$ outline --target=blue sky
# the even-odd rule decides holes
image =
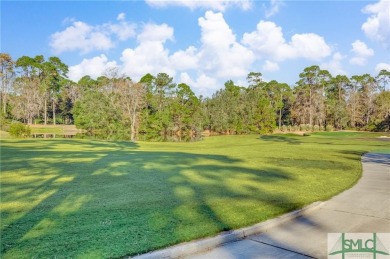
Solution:
[[[96,77],[113,67],[137,81],[146,73],[155,74],[165,72],[174,77],[175,81],[189,84],[196,93],[208,96],[223,86],[224,82],[231,79],[239,85],[246,85],[246,75],[251,71],[261,72],[265,81],[273,79],[293,85],[298,79],[299,73],[307,66],[316,65],[329,70],[333,75],[342,74],[351,75],[369,73],[375,76],[381,68],[390,70],[390,0],[368,1],[290,1],[286,0],[254,1],[249,0],[209,1],[180,0],[174,1],[149,0],[143,1],[114,1],[1,1],[1,52],[7,52],[15,59],[24,55],[33,56],[42,54],[46,57],[59,56],[69,67],[69,77],[75,81],[86,74]]]

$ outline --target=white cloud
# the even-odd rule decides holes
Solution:
[[[198,67],[199,58],[197,54],[198,50],[194,46],[190,46],[184,51],[180,50],[176,52],[171,56],[170,55],[170,60],[174,68],[180,71],[195,69]]]
[[[55,33],[51,35],[49,44],[55,54],[59,54],[68,51],[79,51],[83,53],[86,53],[97,50],[107,50],[113,48],[115,44],[111,36],[115,35],[119,40],[123,41],[135,35],[135,25],[122,21],[116,24],[108,23],[101,25],[93,26],[80,21],[73,21],[73,23],[62,31]]]
[[[313,33],[306,33],[304,34],[297,34],[293,35],[290,43],[288,45],[292,47],[295,58],[301,57],[306,59],[311,60],[317,61],[330,55],[331,53],[331,48],[326,43],[323,37]]]
[[[198,76],[196,80],[194,80],[190,77],[188,73],[184,72],[180,74],[180,82],[185,83],[195,90],[196,93],[200,95],[208,96],[211,94],[210,93],[214,92],[220,88],[221,84],[214,78],[206,75],[202,73]]]
[[[260,21],[257,25],[257,30],[253,32],[249,33],[244,33],[242,43],[248,46],[258,54],[262,58],[267,56],[277,60],[282,60],[288,58],[292,56],[291,50],[286,43],[283,35],[281,27],[278,27],[275,23],[266,21]]]
[[[264,71],[275,72],[273,71],[278,71],[279,69],[279,65],[277,63],[267,60],[266,60],[262,68]]]
[[[207,11],[204,17],[199,18],[198,22],[202,33],[201,40],[202,46],[199,54],[201,70],[218,77],[232,77],[230,78],[245,76],[248,72],[249,68],[255,59],[253,52],[236,41],[236,37],[224,19],[222,13],[215,13],[211,11]]]
[[[361,66],[365,65],[367,58],[374,55],[374,50],[367,47],[367,45],[363,42],[359,40],[356,40],[356,41],[352,43],[352,48],[351,50],[354,54],[354,58],[353,56],[350,60],[351,65],[352,64]]]
[[[222,13],[215,13],[211,11],[207,11],[203,17],[199,18],[198,22],[201,29],[200,47],[198,48],[191,46],[184,50],[179,50],[171,54],[165,46],[166,40],[174,40],[174,29],[165,24],[147,24],[137,37],[139,44],[134,48],[128,48],[123,51],[120,59],[122,62],[122,71],[135,80],[138,80],[147,73],[155,74],[163,72],[175,77],[177,71],[183,71],[179,76],[181,81],[188,84],[193,87],[196,93],[204,94],[208,95],[222,85],[216,82],[232,79],[239,79],[246,76],[251,66],[255,59],[253,52],[237,42],[236,36],[230,28],[224,19]],[[193,80],[188,74],[190,70],[196,75]]]
[[[359,56],[369,57],[373,55],[374,55],[374,51],[372,49],[368,48],[366,44],[363,42],[359,40],[356,40],[356,41],[352,43],[352,52]]]
[[[156,74],[161,72],[165,72],[172,76],[175,76],[174,62],[171,61],[169,54],[169,50],[164,47],[164,43],[168,40],[173,40],[174,29],[165,24],[158,25],[154,24],[147,24],[143,26],[142,31],[138,34],[137,39],[139,43],[135,48],[128,48],[123,50],[120,60],[122,61],[120,68],[121,71],[135,80],[138,80],[147,73]],[[115,61],[108,62],[106,55],[101,55],[90,59],[84,59],[79,65],[71,66],[69,74],[71,79],[76,80],[87,74],[94,76],[100,75],[109,67],[116,65]],[[125,30],[128,27],[122,28],[120,27],[126,22],[122,22],[115,24],[106,24],[103,26],[105,30],[117,34],[118,38],[125,38],[131,33]],[[172,59],[183,57],[184,54],[191,55],[195,50],[190,48],[185,51],[186,52],[174,54]],[[178,66],[180,61],[176,61]]]
[[[77,82],[80,78],[86,75],[88,75],[95,79],[100,76],[104,74],[104,73],[107,69],[116,67],[117,63],[114,61],[108,61],[107,57],[103,54],[90,59],[83,59],[83,60],[80,64],[72,66],[69,67],[69,71],[68,75],[70,79]]]
[[[253,65],[256,60],[263,63],[262,70],[267,71],[279,71],[279,62],[287,59],[302,58],[313,60],[320,60],[330,55],[331,50],[322,37],[313,33],[301,34],[294,34],[287,43],[281,28],[272,22],[259,21],[256,31],[244,34],[240,42],[237,36],[226,22],[221,12],[206,11],[204,16],[197,19],[201,34],[198,46],[190,46],[171,53],[166,45],[168,41],[174,41],[174,29],[166,24],[144,24],[135,37],[135,24],[127,33],[124,28],[128,25],[125,20],[115,23],[107,23],[96,27],[81,23],[86,29],[79,34],[82,36],[74,37],[76,41],[83,43],[79,38],[88,38],[92,32],[101,32],[113,44],[112,38],[114,34],[117,38],[136,37],[138,44],[134,47],[124,49],[120,58],[119,72],[126,74],[136,81],[147,73],[156,74],[163,72],[175,77],[177,82],[181,81],[191,86],[196,94],[210,95],[222,86],[225,81],[231,79],[237,82],[244,82],[249,71],[253,71]],[[107,68],[117,65],[115,61],[108,61],[104,54],[90,59],[84,59],[81,63],[70,68],[70,77],[76,81],[84,75],[89,74],[94,77],[101,75]],[[96,48],[91,41],[84,47],[74,47],[69,49],[85,51]],[[337,55],[333,55],[333,62],[337,62]],[[117,19],[126,19],[119,14]],[[121,30],[121,24],[125,24]]]
[[[105,31],[106,29],[108,33],[111,33],[117,36],[120,41],[125,41],[130,38],[132,38],[136,34],[135,32],[136,26],[127,22],[123,21],[119,22],[121,23],[115,24],[106,24],[105,27]]]
[[[382,70],[385,70],[390,71],[390,63],[385,63],[381,62],[383,63],[378,63],[375,68],[375,72],[378,73]]]
[[[169,50],[164,47],[164,43],[169,39],[173,40],[173,28],[172,28],[165,24],[158,25],[154,24],[148,24],[143,27],[143,31],[138,36],[139,45],[133,49],[128,48],[123,51],[120,59],[123,63],[123,72],[129,75],[133,79],[137,80],[147,73],[155,74],[162,72],[169,74],[171,76],[175,76],[175,70],[173,67],[169,58]]]
[[[323,63],[319,66],[323,69],[327,70],[333,75],[347,75],[346,71],[343,69],[341,61],[347,57],[338,52],[337,52],[333,54],[332,59],[328,62]]]
[[[231,79],[239,80],[245,78],[251,66],[255,59],[253,52],[236,41],[236,36],[224,19],[222,13],[215,13],[211,11],[207,11],[204,16],[198,19],[198,23],[201,29],[201,46],[198,48],[191,46],[184,51],[178,51],[169,57],[174,68],[179,71],[183,71],[180,75],[180,81],[186,83],[192,87],[197,94],[209,95],[222,86],[224,81]],[[192,70],[195,75],[193,80],[188,73],[188,70]]]
[[[123,63],[123,72],[131,76],[132,79],[138,80],[147,73],[155,74],[162,72],[169,74],[171,76],[175,76],[175,71],[170,63],[168,54],[169,54],[168,50],[164,48],[163,44],[161,42],[153,41],[149,41],[147,42],[143,42],[138,46],[134,49],[128,48],[123,51],[120,59]]]
[[[215,13],[211,11],[207,11],[205,14],[205,17],[201,17],[198,19],[198,23],[201,28],[202,33],[201,40],[203,44],[215,48],[220,48],[218,47],[227,48],[231,44],[235,42],[236,38],[229,26],[225,21],[223,17],[222,13]]]
[[[284,4],[283,0],[271,0],[270,2],[270,6],[267,10],[266,8],[265,16],[268,18],[278,13],[280,9]]]
[[[50,44],[54,52],[58,54],[67,51],[71,51],[80,50],[85,53],[94,50],[106,50],[112,48],[114,45],[109,36],[104,33],[85,23],[79,21],[75,21],[72,25],[68,27],[63,31],[52,34]]]
[[[192,10],[199,8],[218,11],[224,11],[231,7],[237,7],[243,10],[247,10],[251,8],[252,5],[250,0],[193,0],[146,0],[147,4],[153,7],[160,7],[179,6],[188,8]]]
[[[243,36],[242,43],[249,47],[254,51],[255,51],[259,58],[269,58],[275,60],[282,61],[287,59],[302,58],[310,60],[318,61],[330,55],[332,49],[328,46],[323,37],[313,33],[297,34],[293,35],[289,43],[286,42],[282,32],[282,28],[278,26],[274,23],[269,21],[260,21],[257,25],[257,30],[250,33],[245,33]]]
[[[143,31],[137,36],[137,40],[140,42],[146,42],[153,41],[160,42],[164,43],[167,40],[173,40],[173,36],[174,32],[173,28],[165,24],[158,25],[154,24],[147,24],[143,26]]]
[[[120,21],[124,21],[125,19],[125,13],[121,12],[123,13],[119,13],[117,17],[117,20]]]
[[[208,86],[213,92],[218,80],[227,80],[246,76],[255,58],[253,52],[248,49],[237,42],[236,37],[225,21],[222,14],[209,11],[203,17],[199,18],[198,22],[201,29],[201,46],[198,48],[191,46],[184,50],[179,50],[171,54],[164,45],[166,41],[174,39],[174,32],[172,28],[165,24],[158,25],[154,24],[148,24],[143,27],[143,30],[137,37],[139,45],[132,49],[130,48],[124,50],[121,57],[123,72],[127,74],[132,78],[137,80],[147,73],[155,74],[163,72],[175,77],[176,71],[186,71],[186,73],[181,73],[182,81],[190,85],[195,88],[197,92],[205,93]],[[198,75],[194,80],[189,77],[187,72],[191,70]]]
[[[364,32],[366,36],[373,40],[381,42],[385,47],[385,48],[389,48],[390,38],[390,0],[381,0],[376,3],[368,5],[362,10],[365,13],[370,14],[365,23],[361,27]]]

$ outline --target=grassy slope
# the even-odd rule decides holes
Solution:
[[[99,257],[116,257],[140,253],[185,241],[215,234],[221,231],[240,227],[259,222],[318,200],[324,200],[349,187],[359,179],[361,172],[360,155],[367,151],[389,149],[389,141],[377,139],[378,134],[358,133],[322,133],[305,137],[285,135],[265,136],[261,138],[254,136],[235,136],[213,137],[197,143],[148,143],[104,142],[85,140],[63,140],[59,139],[33,140],[3,140],[1,149],[1,258],[70,257],[84,258]]]
[[[11,138],[9,133],[5,131],[0,130],[0,140],[7,139]]]

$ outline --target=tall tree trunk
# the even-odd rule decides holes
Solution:
[[[354,129],[355,128],[356,120],[355,115],[356,117],[355,113],[357,111],[355,111],[356,109],[355,104],[356,106],[355,99],[356,98],[355,93],[353,97],[352,110],[352,116],[351,120],[352,118],[351,125]]]
[[[136,100],[134,105],[133,108],[132,114],[131,131],[131,141],[135,141],[136,135],[136,113],[138,104],[138,100]]]
[[[30,114],[28,115],[27,124],[32,125],[32,116]]]
[[[47,125],[47,100],[45,97],[44,104],[44,125]]]
[[[53,125],[56,125],[56,119],[55,106],[55,102],[53,97],[52,101],[53,115]]]
[[[282,112],[282,108],[280,108],[279,111],[279,130],[281,128],[281,124]]]
[[[310,127],[312,127],[313,121],[312,106],[312,89],[310,86],[309,95],[309,121]]]
[[[135,122],[133,121],[131,125],[131,141],[133,141],[134,143],[136,135],[135,128]]]
[[[7,95],[5,91],[4,90],[3,97],[3,113],[6,114],[6,107]]]

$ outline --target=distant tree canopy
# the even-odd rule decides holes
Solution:
[[[273,80],[265,83],[260,72],[250,72],[247,77],[248,87],[237,86],[232,80],[228,80],[222,89],[207,98],[197,97],[187,84],[174,82],[172,77],[162,72],[156,75],[146,74],[138,83],[121,74],[117,68],[111,69],[96,79],[86,75],[76,82],[67,79],[68,66],[57,57],[51,57],[47,60],[42,56],[29,57],[24,55],[15,61],[7,53],[0,53],[1,117],[28,123],[53,123],[74,124],[78,127],[89,131],[113,134],[119,132],[128,135],[132,140],[187,141],[199,139],[203,130],[208,130],[213,134],[265,134],[273,132],[275,128],[296,130],[300,129],[311,130],[352,129],[390,131],[390,71],[382,70],[374,77],[368,74],[350,76],[332,74],[316,65],[305,68],[299,75],[299,81],[293,86]]]

